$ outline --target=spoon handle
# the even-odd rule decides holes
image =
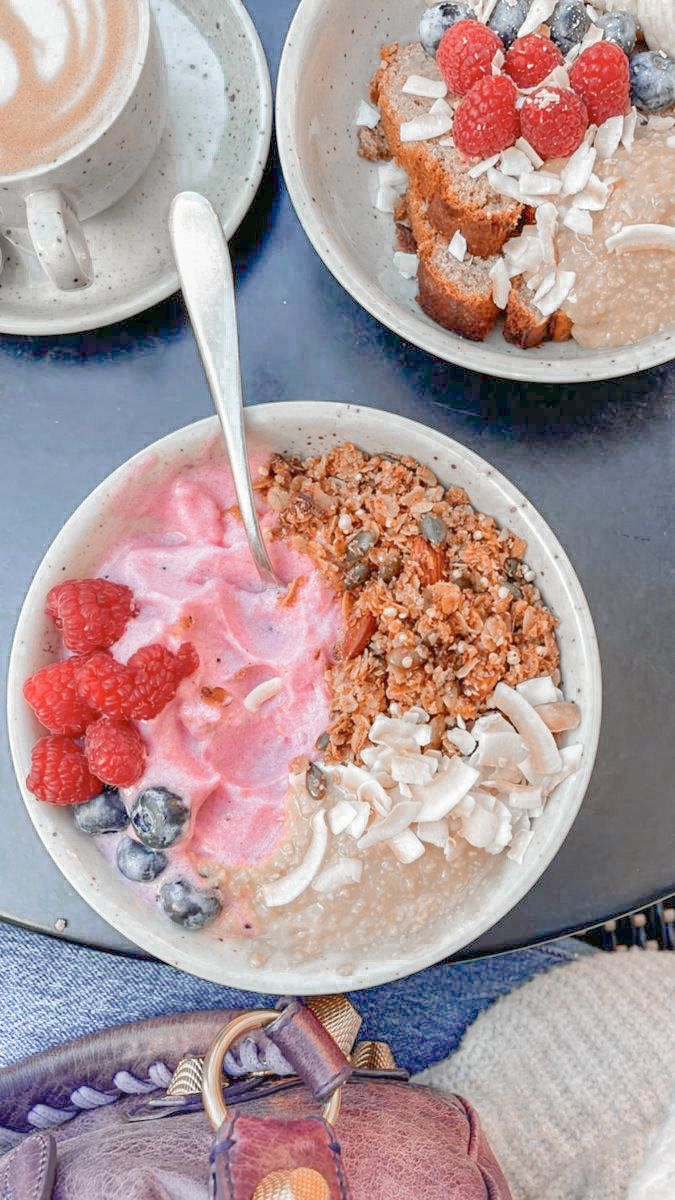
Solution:
[[[269,586],[279,586],[261,532],[255,505],[245,438],[234,283],[230,255],[217,214],[206,198],[194,192],[183,192],[175,197],[170,210],[169,225],[171,240],[184,298],[216,411],[222,426],[241,517],[255,563],[263,583]]]

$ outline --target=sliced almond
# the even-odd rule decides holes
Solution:
[[[372,613],[367,613],[349,622],[342,641],[336,649],[336,658],[341,661],[347,661],[358,656],[365,649],[377,628],[377,621]]]
[[[417,536],[413,541],[412,548],[413,555],[418,565],[423,586],[429,586],[440,581],[444,577],[446,562],[446,553],[442,547],[432,545],[421,536]]]

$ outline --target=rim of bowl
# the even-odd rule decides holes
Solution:
[[[431,966],[476,940],[515,906],[542,876],[564,842],[585,797],[596,757],[602,714],[602,678],[598,645],[591,613],[580,583],[564,549],[538,510],[503,474],[461,443],[423,424],[384,410],[359,405],[305,400],[261,404],[245,409],[248,431],[263,435],[268,419],[279,415],[302,430],[309,405],[325,430],[359,420],[361,414],[375,418],[396,428],[400,440],[404,440],[406,430],[432,438],[447,452],[482,474],[489,470],[489,489],[516,507],[546,554],[572,609],[589,684],[589,726],[581,768],[572,779],[574,785],[562,819],[528,869],[521,868],[521,876],[505,901],[485,906],[458,937],[451,927],[446,937],[410,945],[409,951],[375,965],[361,960],[348,976],[312,961],[295,966],[252,967],[245,959],[221,970],[210,939],[201,942],[169,923],[155,930],[147,921],[148,910],[121,879],[112,879],[112,889],[121,898],[108,901],[62,836],[54,836],[54,806],[39,803],[25,788],[22,763],[25,753],[18,732],[24,703],[21,655],[25,627],[46,592],[42,575],[94,509],[112,495],[129,470],[150,453],[175,460],[187,439],[195,449],[219,428],[216,416],[193,422],[149,444],[114,470],[82,501],[57,534],[37,568],[20,611],[11,648],[8,673],[7,723],[12,761],[21,796],[42,843],[66,879],[95,912],[145,952],[187,972],[220,984],[255,992],[284,994],[290,990],[307,995],[366,988],[390,982]],[[358,432],[345,434],[358,442]],[[101,864],[110,867],[101,854]]]
[[[522,355],[500,354],[499,350],[464,339],[412,313],[386,295],[355,259],[353,268],[341,251],[339,242],[330,225],[321,219],[321,210],[307,184],[295,130],[297,103],[306,61],[314,44],[313,29],[325,16],[326,0],[300,0],[285,41],[280,62],[276,93],[276,115],[277,139],[284,180],[297,216],[315,250],[339,283],[357,302],[384,325],[409,342],[445,361],[492,376],[526,382],[564,383],[601,381],[635,373],[670,361],[675,355],[675,330],[650,336],[632,345],[588,352],[574,358],[544,358],[535,350],[523,350]]]

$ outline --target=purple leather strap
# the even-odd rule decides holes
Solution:
[[[215,1200],[251,1200],[258,1184],[273,1172],[309,1168],[318,1172],[328,1184],[330,1200],[349,1200],[350,1195],[343,1167],[340,1148],[330,1127],[321,1118],[313,1117],[296,1120],[280,1120],[270,1117],[236,1116],[222,1126],[211,1152],[211,1194]]]
[[[45,1133],[37,1133],[28,1137],[0,1161],[0,1195],[3,1200],[51,1200],[56,1168],[56,1145],[52,1135]]]
[[[352,1073],[352,1066],[335,1042],[312,1012],[302,1001],[295,999],[286,1003],[278,1019],[266,1027],[267,1038],[275,1045],[292,1068],[317,1100],[324,1101],[339,1087],[345,1083]]]

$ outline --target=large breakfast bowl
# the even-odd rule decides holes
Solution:
[[[560,620],[558,632],[565,695],[579,703],[583,722],[572,738],[583,743],[582,767],[555,790],[536,826],[535,837],[521,866],[502,855],[488,860],[469,888],[457,891],[438,925],[410,938],[387,939],[385,932],[365,957],[348,961],[327,941],[319,957],[295,966],[278,953],[261,966],[251,966],[249,944],[221,939],[211,928],[189,933],[172,924],[158,909],[146,905],[101,854],[95,843],[77,830],[70,810],[37,802],[25,787],[33,743],[42,733],[21,692],[26,677],[56,657],[54,627],[43,611],[48,588],[67,577],[83,577],[94,572],[104,550],[120,531],[115,499],[122,496],[133,471],[146,459],[143,478],[149,486],[155,473],[200,456],[219,430],[215,418],[200,421],[168,435],[116,470],[86,499],[61,530],[38,569],[19,617],[10,662],[8,720],[12,756],[24,803],[46,849],[73,887],[106,921],[148,953],[195,975],[238,987],[273,993],[322,993],[380,984],[422,969],[469,944],[507,913],[536,882],[564,841],[582,802],[594,763],[601,718],[601,674],[593,624],[580,584],[559,542],[529,501],[507,480],[474,453],[432,429],[390,413],[357,406],[314,402],[288,402],[256,406],[245,411],[249,437],[271,451],[321,455],[333,444],[350,440],[364,450],[408,453],[433,470],[442,483],[465,486],[474,505],[527,542],[527,563],[534,570],[545,601]]]
[[[301,0],[289,32],[280,65],[276,105],[277,136],[284,176],[295,210],[312,244],[328,268],[353,298],[387,327],[419,347],[447,361],[494,376],[527,381],[564,382],[599,380],[624,375],[670,360],[675,352],[675,317],[671,329],[618,349],[586,350],[573,341],[561,344],[549,342],[527,351],[505,342],[498,326],[486,342],[475,344],[442,328],[425,315],[416,302],[416,281],[403,278],[393,266],[394,236],[392,216],[375,210],[376,167],[357,157],[357,131],[354,124],[360,101],[368,99],[369,82],[378,64],[380,46],[394,42],[408,43],[416,39],[419,17],[426,4],[420,0]]]

